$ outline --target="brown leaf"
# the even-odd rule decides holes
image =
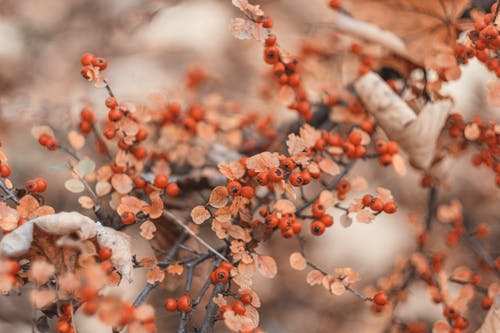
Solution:
[[[111,179],[111,183],[113,187],[117,192],[121,194],[125,194],[129,193],[132,189],[133,188],[133,184],[132,180],[128,175],[122,173],[113,175]]]
[[[71,146],[76,150],[80,150],[85,144],[85,137],[79,133],[73,130],[68,133],[68,140]]]
[[[306,280],[308,284],[312,286],[320,284],[322,284],[324,274],[317,270],[311,270],[307,275]]]
[[[157,282],[161,282],[164,280],[165,276],[165,274],[163,270],[162,270],[157,266],[156,266],[151,269],[147,271],[146,275],[146,279],[149,284],[154,284]]]
[[[265,152],[258,154],[248,158],[246,162],[247,168],[253,170],[257,172],[261,172],[266,171],[279,166],[280,164],[279,157],[278,153]]]
[[[303,255],[299,252],[295,252],[291,254],[289,259],[290,265],[293,269],[298,270],[304,270],[307,266],[307,262]]]
[[[227,188],[224,186],[216,186],[211,192],[209,199],[209,203],[212,207],[217,208],[221,208],[225,206],[227,204],[229,195]]]
[[[223,174],[224,176],[230,180],[234,180],[239,179],[243,177],[245,173],[245,169],[244,168],[239,161],[232,161],[228,163],[219,163],[218,166],[219,172]]]
[[[191,212],[191,217],[194,223],[197,224],[201,224],[211,217],[211,215],[209,211],[203,206],[199,205],[199,206],[194,207]]]
[[[408,52],[416,63],[423,64],[427,57],[435,54],[434,48],[428,46],[442,43],[454,47],[457,37],[456,32],[456,26],[459,22],[459,19],[469,4],[469,0],[357,0],[349,2],[351,6],[350,10],[354,17],[364,21],[374,23],[380,27],[396,34],[405,42]]]
[[[176,264],[170,265],[168,266],[167,271],[169,274],[174,275],[182,275],[183,271],[184,271],[184,267],[178,263],[174,263]]]
[[[150,240],[154,238],[154,231],[155,233],[157,229],[155,225],[152,221],[148,220],[144,222],[143,222],[140,227],[140,235],[144,238],[148,240]]]
[[[319,164],[319,168],[324,172],[330,175],[334,176],[340,173],[340,169],[338,165],[332,160],[329,158],[324,158],[320,160]]]
[[[272,257],[268,256],[257,256],[256,262],[257,266],[257,269],[262,276],[268,278],[273,278],[276,276],[277,272],[277,266],[275,261]]]

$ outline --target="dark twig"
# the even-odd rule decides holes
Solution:
[[[431,187],[430,190],[428,200],[428,204],[426,220],[425,222],[427,231],[430,231],[432,220],[434,216],[436,206],[437,196],[437,191],[436,187]]]
[[[4,179],[0,179],[0,187],[4,193],[6,193],[7,196],[2,199],[6,200],[10,200],[12,201],[17,205],[19,205],[19,200],[13,192],[9,189],[8,189],[3,180]]]
[[[338,176],[334,182],[326,187],[327,190],[331,190],[337,187],[339,183],[347,174],[352,168],[355,164],[355,160],[352,160],[348,162],[348,163],[342,171]],[[296,214],[299,214],[313,204],[316,199],[316,196],[315,198],[308,201],[304,203],[301,207],[297,209]]]
[[[217,296],[219,294],[224,290],[225,283],[218,283],[220,284],[216,284],[214,288],[212,293],[212,297],[209,302],[206,309],[206,313],[200,331],[200,333],[205,333],[209,332],[212,328],[216,318],[216,312],[218,308],[218,305],[214,302],[213,298]]]
[[[136,307],[141,304],[153,289],[159,285],[159,282],[155,282],[154,284],[150,284],[150,283],[147,284],[136,298],[132,304]],[[179,249],[180,244],[184,243],[189,237],[190,236],[186,234],[182,234],[180,237],[171,249],[170,249],[165,258],[164,261],[171,260],[172,260],[175,255]]]
[[[500,2],[500,0],[497,0],[496,4],[496,8],[493,16],[491,21],[493,25],[494,23],[495,25],[495,22],[499,12]]]

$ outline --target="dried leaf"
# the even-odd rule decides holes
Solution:
[[[272,257],[268,256],[257,256],[256,262],[257,266],[257,269],[262,276],[268,278],[273,278],[276,276],[277,272],[277,266],[275,261]]]
[[[227,204],[229,195],[227,188],[224,186],[216,186],[211,192],[208,203],[213,207],[216,208],[221,208],[225,206]]]
[[[392,164],[396,173],[401,176],[402,176],[406,175],[406,171],[407,171],[405,162],[401,155],[399,154],[394,154],[392,158]]]
[[[78,179],[70,179],[65,182],[65,188],[69,191],[73,193],[80,193],[85,190],[85,185]]]
[[[199,206],[194,207],[191,212],[191,217],[194,223],[197,224],[201,224],[211,217],[211,215],[209,211],[203,206],[199,205]]]
[[[345,293],[346,289],[344,284],[343,283],[343,282],[338,279],[335,279],[330,285],[330,290],[332,293],[333,294],[339,296]]]
[[[238,18],[232,18],[230,27],[232,35],[236,38],[241,40],[254,39],[259,41],[265,39],[268,35],[267,31],[262,25],[252,21],[248,19]]]
[[[117,174],[113,175],[111,179],[111,183],[113,187],[118,193],[122,194],[126,194],[130,192],[133,188],[133,182],[131,178],[127,175],[122,173],[121,174]]]
[[[279,158],[279,153],[264,152],[248,158],[246,162],[247,168],[253,170],[257,172],[261,172],[269,170],[276,167],[279,167],[280,163]]]
[[[467,140],[474,141],[478,139],[480,135],[481,132],[479,127],[476,123],[472,123],[472,124],[466,126],[464,130],[464,135]]]
[[[360,210],[356,215],[356,220],[359,222],[364,223],[368,223],[366,224],[373,222],[373,220],[375,217],[376,216],[372,213],[366,210]]]
[[[343,227],[346,228],[352,225],[352,221],[353,222],[351,217],[349,217],[347,213],[345,213],[340,216],[340,222]]]
[[[31,290],[29,294],[29,299],[30,301],[36,309],[43,309],[51,305],[56,301],[57,297],[57,296],[54,290],[50,289],[43,289],[39,290],[35,289],[36,290]]]
[[[74,149],[78,151],[79,150],[85,145],[85,137],[79,133],[73,130],[68,133],[68,140],[70,144],[73,148]]]
[[[298,270],[304,270],[307,266],[307,262],[303,255],[299,252],[295,252],[291,254],[289,259],[290,265],[293,269]]]
[[[78,199],[78,201],[82,207],[83,208],[88,209],[92,209],[95,205],[94,201],[89,197],[87,196],[80,196]]]
[[[340,169],[338,165],[332,160],[329,158],[324,158],[320,160],[319,164],[319,168],[326,173],[332,176],[334,176],[340,173]]]
[[[311,270],[307,275],[306,280],[308,284],[312,286],[320,284],[322,284],[324,274],[317,270]]]
[[[170,265],[168,266],[167,271],[169,274],[174,275],[182,275],[182,274],[184,270],[184,266],[183,266],[178,263],[174,263],[176,264]]]
[[[78,163],[76,167],[76,170],[79,175],[83,178],[91,173],[95,170],[96,165],[94,161],[92,160],[87,159],[83,159],[78,162]]]
[[[148,283],[153,285],[158,282],[158,283],[163,281],[165,277],[165,272],[162,270],[157,266],[155,266],[147,271],[146,275],[146,279]]]
[[[140,235],[144,238],[148,240],[150,240],[154,238],[154,232],[158,231],[155,225],[152,221],[148,220],[144,222],[143,222],[140,227]]]
[[[30,267],[29,276],[30,280],[35,282],[39,285],[42,285],[48,282],[50,277],[54,275],[56,270],[54,266],[45,261],[41,260],[37,260],[32,263]]]
[[[235,180],[239,179],[243,177],[245,173],[245,170],[243,166],[237,161],[232,161],[228,163],[219,163],[218,166],[220,173],[230,180]]]

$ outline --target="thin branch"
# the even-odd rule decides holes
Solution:
[[[201,238],[192,230],[186,225],[185,225],[181,219],[174,214],[167,210],[164,210],[163,215],[173,221],[182,228],[194,238],[201,244],[218,257],[225,261],[229,262],[229,260],[223,256],[223,255],[218,252]]]
[[[428,231],[430,231],[432,220],[434,216],[436,206],[437,196],[437,191],[436,187],[431,187],[430,190],[428,200],[428,206],[426,219],[425,224],[427,232]]]
[[[340,182],[347,174],[352,168],[357,160],[351,160],[347,164],[342,171],[338,176],[334,182],[326,187],[327,190],[331,190],[337,187]],[[316,199],[316,195],[315,198],[305,202],[303,206],[297,209],[296,214],[299,214],[313,204]]]
[[[208,304],[206,309],[206,313],[200,331],[200,333],[208,333],[212,328],[216,318],[216,312],[218,308],[218,305],[214,302],[213,298],[215,297],[223,291],[225,285],[224,283],[220,283],[215,285],[214,290],[213,288],[212,296]]]
[[[157,282],[153,284],[148,283],[143,289],[133,302],[133,306],[137,307],[138,306],[142,303],[152,290],[159,285],[159,282]],[[169,251],[166,256],[164,260],[166,261],[168,260],[172,260],[175,255],[179,249],[180,244],[184,243],[189,237],[189,235],[183,233],[174,245]]]
[[[496,8],[493,16],[491,21],[493,25],[494,23],[495,25],[495,22],[497,18],[499,11],[500,4],[500,0],[497,0],[496,4]]]
[[[8,196],[2,199],[6,200],[10,200],[12,201],[17,205],[19,205],[19,200],[15,194],[6,186],[3,179],[0,179],[0,187],[7,195]]]

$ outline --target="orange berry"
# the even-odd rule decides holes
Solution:
[[[125,138],[121,138],[118,142],[117,145],[121,150],[127,150],[131,148],[131,145],[127,143],[126,144]]]
[[[92,60],[92,65],[99,68],[101,70],[105,70],[107,67],[107,60],[103,58],[95,57]]]
[[[11,172],[11,170],[9,166],[5,164],[1,164],[3,165],[0,165],[0,173],[1,177],[6,178],[10,176]]]
[[[349,135],[348,140],[354,145],[360,145],[362,141],[362,135],[358,132],[352,131]]]
[[[259,185],[263,186],[267,185],[269,181],[268,174],[267,172],[261,172],[257,174],[256,179],[259,184]]]
[[[117,107],[118,104],[115,98],[111,96],[110,96],[106,98],[105,102],[105,106],[109,108],[109,109],[113,109]]]
[[[29,180],[25,182],[25,189],[29,192],[36,192],[36,189],[37,185],[35,180]]]
[[[303,182],[303,184],[306,185],[310,183],[311,179],[311,175],[309,171],[307,170],[303,170],[301,171],[301,175]]]
[[[222,267],[219,267],[213,271],[214,275],[210,274],[211,282],[215,284],[220,283],[224,283],[228,281],[229,277],[229,271],[226,269]]]
[[[281,161],[281,167],[287,171],[292,171],[295,166],[295,163],[292,158],[286,158],[282,160]]]
[[[68,322],[66,321],[59,321],[56,326],[56,331],[59,333],[68,333],[70,330],[70,326]]]
[[[390,201],[386,203],[385,203],[383,207],[384,212],[388,214],[392,214],[396,212],[397,208],[395,203],[394,201]]]
[[[92,124],[93,123],[96,121],[96,117],[91,107],[84,107],[80,113],[80,115],[81,119],[88,122]]]
[[[320,219],[320,221],[326,226],[324,227],[329,227],[333,225],[334,224],[334,220],[332,216],[327,214],[324,214]]]
[[[140,177],[136,177],[134,180],[134,183],[137,188],[143,188],[145,187],[147,183],[144,179]]]
[[[51,136],[47,134],[43,133],[45,134],[41,134],[38,139],[39,144],[43,146],[46,146],[48,141],[51,139]]]
[[[217,316],[222,319],[224,318],[224,313],[231,309],[232,308],[228,305],[224,305],[220,306],[217,312]]]
[[[329,3],[329,7],[335,10],[340,9],[342,5],[342,4],[341,0],[330,0]]]
[[[85,302],[82,307],[82,311],[87,315],[93,315],[97,312],[98,308],[98,305],[96,301],[92,300]]]
[[[312,234],[318,236],[322,235],[324,232],[326,227],[324,223],[318,220],[316,220],[312,222],[310,228]]]
[[[266,38],[265,42],[265,46],[268,47],[274,46],[276,43],[276,36],[274,35],[270,35],[270,36]]]
[[[399,150],[398,148],[398,144],[394,141],[389,141],[386,145],[387,153],[392,155],[397,154]]]
[[[364,120],[360,125],[361,129],[366,132],[370,134],[373,132],[374,128],[374,122],[369,120]]]
[[[253,298],[251,294],[249,293],[245,293],[240,296],[240,299],[243,304],[251,304],[253,302]]]
[[[168,184],[165,190],[165,193],[169,196],[174,197],[179,196],[180,192],[180,188],[178,187],[177,183],[171,183],[169,184]]]
[[[302,230],[302,223],[300,221],[294,220],[293,221],[291,227],[292,231],[293,229],[294,234],[297,234],[301,232]]]
[[[384,154],[380,156],[379,160],[380,164],[384,166],[388,166],[388,165],[392,164],[392,155],[388,154]]]
[[[112,108],[114,109],[110,109],[108,113],[108,119],[113,122],[121,120],[123,116],[122,111],[116,108]]]
[[[122,223],[127,224],[133,224],[135,221],[135,216],[132,212],[128,211],[124,212],[120,215],[120,216]]]
[[[277,226],[280,222],[280,220],[274,214],[270,214],[265,217],[264,222],[269,228],[273,228]]]
[[[372,202],[373,198],[373,196],[368,194],[367,194],[363,196],[362,201],[363,205],[366,206],[370,206]]]
[[[375,143],[375,149],[377,153],[382,154],[386,154],[387,152],[387,143],[385,141],[379,140]]]
[[[116,135],[117,130],[113,127],[107,127],[103,132],[103,134],[106,138],[110,140],[114,138]]]
[[[318,201],[320,200],[316,200],[313,204],[311,209],[314,216],[318,218],[322,217],[325,213],[326,212],[326,208],[323,204]]]
[[[480,237],[484,237],[488,235],[489,233],[489,229],[487,225],[483,223],[482,223],[477,226],[475,231],[477,236]]]
[[[282,180],[284,175],[283,172],[283,170],[278,167],[276,167],[268,171],[268,179],[271,181],[276,182]]]
[[[90,122],[84,120],[82,121],[81,121],[79,125],[79,129],[82,134],[87,134],[91,132],[92,128],[92,126]]]
[[[243,186],[241,190],[241,195],[246,198],[248,199],[252,199],[255,195],[255,191],[253,187],[249,186]]]
[[[141,160],[145,158],[147,153],[147,151],[146,147],[142,146],[133,146],[131,152],[132,150],[132,153],[136,159]]]
[[[139,128],[138,132],[136,134],[136,140],[140,142],[140,141],[144,141],[147,137],[149,133],[145,128]]]
[[[377,198],[374,198],[371,203],[370,208],[371,209],[374,211],[382,211],[384,207],[384,204],[381,199]]]
[[[492,297],[484,297],[482,300],[481,305],[484,310],[486,310],[490,309],[493,304],[494,300]]]
[[[231,271],[233,267],[232,264],[226,261],[222,261],[219,267],[224,269],[228,271]]]
[[[102,247],[99,251],[99,258],[103,261],[110,259],[112,255],[112,250],[108,247]]]
[[[54,151],[58,149],[59,148],[59,144],[57,139],[53,138],[51,138],[47,141],[46,145],[47,149],[51,151]]]
[[[266,47],[264,50],[264,61],[269,64],[276,64],[279,60],[279,50],[277,47],[273,46],[269,47]]]
[[[173,298],[168,298],[165,300],[165,304],[164,306],[166,311],[171,312],[173,312],[177,310],[177,301]]]
[[[350,182],[344,179],[345,180],[341,180],[338,184],[336,190],[341,193],[346,193],[350,191],[351,187]]]
[[[156,175],[154,179],[154,185],[159,188],[166,188],[168,184],[168,176],[164,175]]]
[[[182,312],[189,312],[192,310],[191,299],[186,295],[182,295],[177,301],[177,309]]]
[[[228,183],[227,188],[228,191],[231,196],[236,196],[240,194],[242,189],[242,186],[240,182],[236,181],[232,181]]]
[[[91,64],[93,59],[94,59],[94,55],[90,53],[84,53],[81,57],[80,61],[83,66],[87,66]]]
[[[379,291],[381,292],[377,292],[373,297],[373,299],[374,303],[380,306],[383,306],[387,304],[387,296],[385,292]]]
[[[299,187],[303,185],[302,173],[300,172],[295,172],[291,174],[290,173],[289,180],[290,184],[295,187]]]
[[[101,262],[100,266],[103,271],[107,273],[110,273],[113,269],[113,264],[108,260]]]
[[[446,305],[443,311],[443,315],[447,318],[452,319],[456,318],[460,315],[459,314],[453,307]]]
[[[236,301],[232,306],[232,310],[238,315],[243,315],[246,313],[246,309],[242,301]]]

